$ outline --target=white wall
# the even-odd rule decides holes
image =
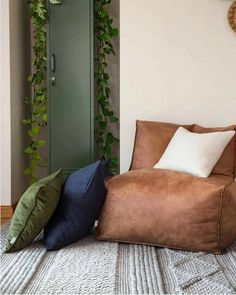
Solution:
[[[136,119],[140,119],[184,123],[197,123],[209,126],[227,125],[236,122],[236,35],[229,26],[227,20],[227,12],[232,1],[210,0],[120,0],[120,113],[120,135],[121,171],[126,171],[130,163],[133,145]]]
[[[14,204],[18,199],[27,186],[27,179],[23,175],[23,171],[26,166],[25,156],[23,150],[25,145],[25,132],[24,127],[21,122],[25,115],[25,107],[24,98],[30,94],[30,86],[27,80],[30,70],[31,51],[30,50],[30,20],[28,14],[28,9],[27,0],[20,1],[12,0],[1,0],[1,91],[1,130],[1,157],[0,161],[1,167],[0,183],[1,195],[1,205],[7,205]]]

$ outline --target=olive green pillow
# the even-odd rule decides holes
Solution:
[[[31,243],[43,229],[56,209],[60,196],[61,189],[63,181],[62,170],[60,170],[44,178],[37,182],[31,185],[25,192],[20,199],[17,206],[11,221],[8,233],[6,247],[5,252],[12,252],[23,248]]]

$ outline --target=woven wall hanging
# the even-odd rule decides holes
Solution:
[[[234,1],[231,5],[228,12],[228,20],[230,25],[232,29],[236,32],[236,1]]]

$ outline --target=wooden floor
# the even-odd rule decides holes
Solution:
[[[1,226],[5,223],[12,217],[14,210],[16,206],[17,205],[11,205],[9,206],[0,206],[1,216]]]

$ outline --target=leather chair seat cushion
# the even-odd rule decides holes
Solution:
[[[151,169],[136,169],[110,179],[106,183],[108,192],[105,203],[99,218],[99,222],[97,234],[99,240],[110,240],[123,242],[147,244],[196,251],[206,251],[218,253],[223,249],[229,246],[236,238],[236,182],[230,177],[222,175],[212,175],[207,178],[199,178],[183,173],[165,170]]]

